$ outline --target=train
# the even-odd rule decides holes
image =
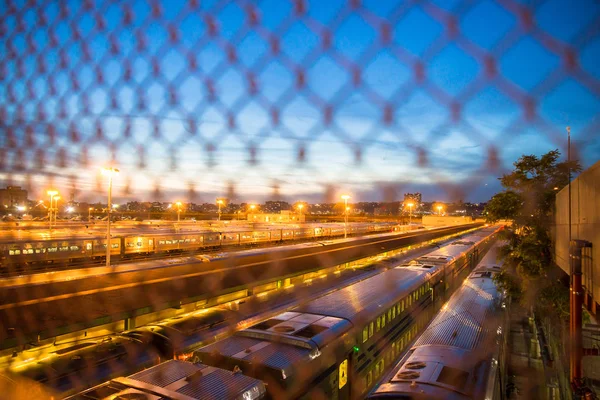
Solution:
[[[128,235],[110,238],[110,251],[112,259],[124,258],[139,255],[146,255],[158,253],[167,253],[205,249],[215,249],[225,247],[287,242],[297,240],[321,238],[325,239],[344,236],[344,231],[343,227],[318,227],[225,232],[168,233],[156,234]],[[43,262],[70,262],[84,260],[100,259],[106,256],[106,249],[107,243],[106,236],[64,239],[26,240],[0,242],[0,264],[4,266],[21,265]],[[401,231],[408,228],[394,224],[386,225],[370,225],[363,226],[348,226],[348,235],[356,235]]]
[[[224,369],[240,371],[244,374],[265,381],[269,398],[276,399],[329,399],[362,399],[429,320],[435,310],[440,308],[477,263],[480,255],[486,252],[498,227],[490,227],[466,236],[415,260],[412,264],[395,267],[357,283],[303,304],[279,315],[239,331],[224,339],[208,345],[195,351],[193,361]]]
[[[509,328],[508,301],[493,281],[494,275],[500,272],[500,266],[489,260],[484,259],[423,332],[406,354],[368,397],[371,400],[391,400],[395,399],[412,400],[497,400],[505,398],[504,392],[506,375],[506,349],[507,333]]]
[[[123,399],[156,400],[164,399],[185,400],[226,399],[237,400],[259,400],[265,398],[266,390],[262,381],[237,373],[200,364],[195,364],[175,360],[171,360],[125,378],[116,378],[110,381],[70,397],[65,400],[90,400]]]
[[[15,362],[10,371],[42,383],[59,393],[71,393],[107,380],[143,369],[171,359],[198,361],[197,347],[215,340],[215,332],[239,323],[240,313],[224,308],[211,308],[194,312],[189,315],[173,317],[160,323],[152,323],[121,333],[98,338],[90,338],[54,352],[41,359],[31,356],[35,361],[27,363]],[[365,291],[372,284],[371,294],[364,304],[375,300],[385,282],[406,281],[391,291],[390,300],[398,300],[395,307],[389,306],[389,317],[379,316],[365,331],[366,341],[362,344],[371,346],[383,333],[384,328],[392,326],[392,321],[402,315],[403,325],[393,331],[402,331],[404,345],[416,334],[414,320],[421,326],[430,320],[424,314],[417,318],[421,308],[428,308],[429,303],[435,303],[438,308],[445,299],[446,282],[458,282],[458,277],[467,272],[489,243],[496,228],[486,228],[466,235],[417,259],[428,263],[424,266],[418,263],[398,267],[394,259],[383,261],[390,269],[361,282],[339,291],[342,303],[346,301],[341,294]],[[368,315],[363,310],[357,318],[348,317],[355,323]],[[381,374],[373,371],[368,386]],[[370,350],[368,354],[369,360],[377,350]],[[271,318],[266,324],[273,323]]]

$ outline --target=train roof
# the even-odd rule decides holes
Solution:
[[[469,233],[469,234],[462,236],[443,246],[412,261],[408,265],[438,265],[448,263],[458,258],[466,252],[471,247],[491,236],[499,227],[486,227]]]
[[[495,367],[497,363],[493,356],[497,343],[497,337],[501,332],[500,310],[505,306],[501,303],[502,294],[493,282],[493,276],[501,270],[497,265],[484,263],[476,268],[457,292],[453,295],[404,357],[372,395],[373,399],[390,397],[409,399],[463,399],[482,398],[489,369]]]
[[[428,271],[399,268],[393,268],[374,276],[326,295],[318,298],[296,308],[296,311],[326,315],[346,319],[355,324],[362,324],[364,318],[371,319],[373,315],[380,313],[383,307],[387,307],[425,282],[428,276]]]
[[[234,364],[259,366],[275,371],[284,378],[292,374],[292,366],[314,359],[320,355],[320,349],[333,341],[351,329],[351,323],[344,319],[330,316],[296,312],[285,312],[275,317],[262,322],[244,330],[236,332],[233,336],[207,346],[196,352],[203,362],[214,354],[227,358]]]
[[[240,374],[202,364],[194,364],[182,361],[171,360],[125,378],[116,378],[111,381],[68,398],[70,400],[93,400],[119,398],[143,398],[149,400],[188,400],[211,399],[258,399],[264,396],[266,392],[264,384],[259,380]]]

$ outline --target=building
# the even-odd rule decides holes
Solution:
[[[594,310],[598,309],[600,301],[600,200],[600,160],[591,167],[580,174],[571,184],[571,239],[576,240],[585,240],[591,244],[591,248],[585,250],[590,254],[586,258],[583,273],[583,281],[586,288],[590,308]],[[554,232],[555,254],[555,263],[569,275],[570,270],[569,261],[569,189],[567,185],[557,193],[555,205],[556,206]]]
[[[248,221],[264,223],[301,223],[305,222],[305,215],[301,213],[296,213],[289,211],[282,211],[279,213],[247,213],[247,219]]]
[[[27,202],[28,193],[19,186],[9,186],[4,189],[0,189],[0,205],[5,207],[26,206]]]

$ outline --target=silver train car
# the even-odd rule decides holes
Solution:
[[[349,399],[362,398],[399,356],[449,295],[458,279],[453,279],[447,284],[447,277],[467,275],[477,263],[480,252],[488,246],[497,228],[487,228],[472,235],[468,235],[425,256],[424,263],[395,267],[360,282],[308,302],[289,311],[236,333],[232,336],[194,351],[194,360],[213,366],[233,370],[241,369],[243,373],[266,382],[269,396],[277,399],[300,398],[326,398]]]
[[[343,236],[344,232],[343,228],[328,227],[310,227],[306,228],[277,229],[227,232],[166,233],[161,234],[151,233],[113,237],[110,242],[111,256],[114,259],[131,257],[137,255],[144,255],[220,248],[224,247],[247,246],[260,244],[319,238],[331,238]],[[43,262],[71,262],[81,260],[102,259],[106,254],[107,241],[105,235],[96,237],[37,240],[10,240],[0,242],[0,263],[3,267],[11,265],[24,265]],[[348,235],[361,235],[369,233],[403,231],[398,225],[384,225],[366,224],[359,226],[352,226],[348,228]]]
[[[184,400],[227,399],[236,400],[257,400],[265,398],[266,390],[264,384],[259,380],[240,374],[200,364],[194,364],[182,361],[171,360],[125,378],[116,378],[108,382],[67,398],[67,400],[91,400],[134,399],[157,400],[165,399]]]
[[[391,372],[387,374],[368,398],[372,400],[426,400],[484,400],[504,399],[506,332],[508,328],[508,314],[506,300],[493,281],[494,276],[501,269],[486,257],[442,309]],[[491,251],[489,257],[495,256],[495,252]]]

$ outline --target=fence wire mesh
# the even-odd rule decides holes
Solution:
[[[104,188],[97,168],[113,163],[123,174],[115,181],[116,195],[126,198],[186,197],[190,201],[213,200],[213,196],[316,196],[329,200],[336,188],[360,192],[373,199],[393,198],[408,182],[444,188],[453,200],[470,196],[491,174],[495,176],[523,150],[565,148],[565,125],[573,125],[573,135],[590,161],[598,149],[598,5],[594,2],[566,2],[466,1],[436,2],[350,1],[346,2],[268,1],[82,2],[5,2],[2,12],[1,64],[2,176],[5,183],[20,183],[34,192],[41,187],[61,187],[85,200]]]
[[[68,199],[91,203],[105,198],[106,184],[99,168],[111,165],[121,170],[113,185],[115,201],[179,199],[188,203],[213,202],[217,196],[235,201],[277,199],[339,202],[339,191],[353,193],[353,199],[396,201],[402,192],[415,189],[450,200],[483,199],[498,187],[495,178],[521,154],[566,148],[565,126],[571,126],[576,156],[587,166],[600,154],[600,4],[595,1],[459,1],[303,0],[223,1],[4,1],[0,7],[0,182],[24,187],[34,197],[53,187],[70,194]],[[25,325],[51,310],[39,310],[29,315],[10,316]],[[86,376],[60,378],[85,386]],[[61,361],[66,365],[87,362],[85,356]],[[119,352],[113,343],[96,352]],[[68,322],[70,310],[56,310]],[[59,334],[61,324],[52,322],[53,333]],[[20,346],[32,338],[17,337]]]

